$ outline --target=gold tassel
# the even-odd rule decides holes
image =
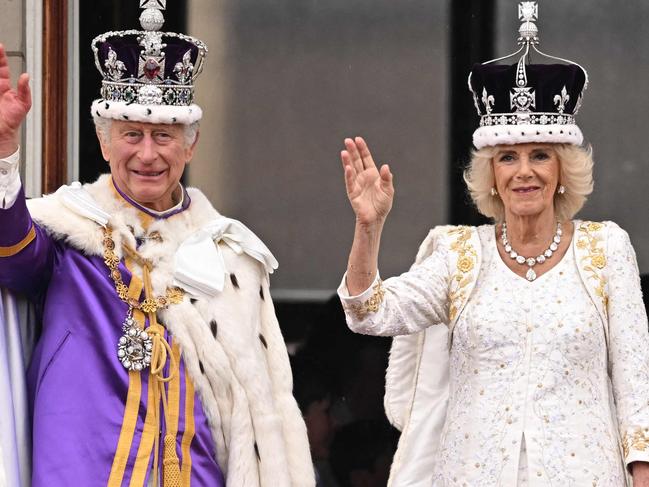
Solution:
[[[164,440],[163,467],[163,487],[181,487],[181,474],[178,456],[176,452],[176,442],[174,437],[170,435],[165,435]]]

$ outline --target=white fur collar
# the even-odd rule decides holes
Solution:
[[[113,238],[116,244],[116,254],[121,257],[121,243],[125,243],[136,249],[135,237],[142,237],[157,231],[164,241],[181,241],[214,219],[220,216],[201,192],[194,188],[186,189],[192,201],[191,205],[184,211],[166,219],[157,220],[150,218],[151,222],[145,230],[142,218],[144,213],[124,200],[113,187],[110,175],[103,175],[96,182],[82,186],[103,211],[109,215],[108,224],[113,228]],[[37,199],[29,200],[28,205],[32,218],[56,238],[88,255],[103,255],[103,250],[101,226],[97,222],[71,210],[64,202],[61,193],[57,192]]]
[[[216,295],[223,290],[225,279],[227,273],[220,246],[213,244],[223,242],[237,253],[246,253],[263,264],[267,272],[272,273],[278,266],[276,259],[262,241],[241,222],[221,216],[212,208],[199,191],[190,189],[191,194],[199,201],[189,207],[189,218],[175,218],[172,223],[182,220],[189,224],[180,229],[176,224],[174,236],[179,244],[174,253],[174,285],[180,286],[195,297],[207,297]],[[69,245],[92,255],[97,253],[96,242],[87,234],[95,234],[98,226],[120,227],[122,238],[132,247],[132,235],[143,237],[138,232],[138,225],[144,220],[148,222],[154,221],[137,211],[133,216],[133,206],[115,191],[109,177],[104,176],[95,184],[83,186],[79,183],[61,187],[55,194],[45,197],[41,203],[31,202],[32,215],[53,233],[64,237]],[[80,229],[76,218],[71,220],[70,215],[80,216],[97,225],[83,224]],[[213,218],[202,225],[196,218],[196,205],[202,219],[211,214]],[[113,197],[106,197],[106,185]],[[160,224],[146,224],[147,230]],[[67,211],[62,213],[53,209],[61,210],[61,204]],[[164,239],[159,228],[157,233]],[[162,227],[167,227],[166,221]],[[89,241],[94,245],[88,246]]]

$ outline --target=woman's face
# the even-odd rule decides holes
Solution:
[[[505,208],[505,216],[524,217],[534,217],[549,212],[554,212],[554,197],[556,193],[560,175],[560,162],[552,144],[529,143],[503,146],[499,147],[492,160],[496,188]]]

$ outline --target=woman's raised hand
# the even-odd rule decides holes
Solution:
[[[383,223],[391,208],[394,196],[393,177],[388,165],[382,165],[379,170],[374,162],[369,149],[363,138],[357,137],[353,139],[349,138],[344,140],[345,150],[341,151],[341,158],[344,172],[347,194],[356,216],[357,225],[370,226]]]
[[[17,148],[20,128],[28,113],[31,107],[32,102],[31,97],[31,91],[29,85],[29,76],[23,73],[18,80],[17,89],[12,89],[10,77],[10,71],[7,56],[3,45],[0,43],[0,157],[4,157],[12,154]]]

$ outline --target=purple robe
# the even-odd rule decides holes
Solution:
[[[128,307],[117,295],[107,267],[101,257],[85,255],[78,250],[49,235],[45,229],[32,222],[22,192],[11,209],[0,210],[0,250],[16,246],[34,229],[36,237],[21,250],[12,255],[0,257],[0,286],[26,294],[39,305],[42,315],[42,333],[34,351],[27,377],[29,399],[33,425],[33,487],[107,486],[120,435],[129,385],[129,375],[117,358],[117,346]],[[189,418],[185,416],[185,400],[193,398],[193,419],[196,429],[189,448],[191,460],[191,486],[221,487],[225,485],[221,471],[215,459],[216,449],[200,399],[195,392],[191,398],[186,397],[186,371],[181,357],[180,368],[180,403],[176,449],[181,467],[190,459],[183,458],[181,444]],[[121,485],[126,486],[130,484],[146,416],[149,375],[148,369],[141,373],[142,385],[137,421]],[[173,218],[191,204],[186,193],[183,207],[161,218]],[[128,286],[131,275],[122,262],[119,267],[124,283]],[[143,485],[148,485],[153,457],[152,448]],[[165,433],[164,416],[161,412],[162,429]],[[174,338],[167,334],[167,341],[171,344]],[[124,197],[124,201],[144,210]]]

